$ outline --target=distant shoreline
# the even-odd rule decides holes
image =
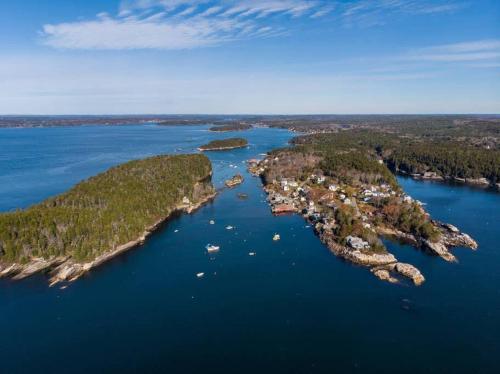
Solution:
[[[141,115],[0,115],[0,128],[28,128],[96,125],[103,126],[138,125],[157,124],[163,126],[203,125],[240,127],[257,126],[267,126],[292,129],[299,132],[312,127],[323,131],[348,125],[375,125],[383,123],[393,123],[411,121],[417,119],[429,122],[438,122],[443,120],[456,121],[500,121],[500,114],[484,114],[379,114],[375,115],[367,114],[362,115],[350,114],[292,115],[238,115],[232,114],[226,115],[222,114],[212,115],[171,115],[167,114],[151,115],[147,114]]]

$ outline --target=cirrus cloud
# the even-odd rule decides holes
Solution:
[[[116,15],[98,14],[95,19],[44,25],[41,34],[43,44],[56,48],[75,49],[107,49],[111,50],[130,49],[182,49],[211,46],[234,40],[269,37],[287,34],[287,28],[292,27],[295,20],[301,17],[312,22],[324,17],[335,18],[348,25],[356,24],[371,26],[384,23],[384,18],[396,13],[419,14],[428,14],[453,11],[460,5],[448,0],[431,1],[425,0],[354,0],[346,2],[338,2],[322,0],[255,0],[251,1],[239,0],[123,0]]]

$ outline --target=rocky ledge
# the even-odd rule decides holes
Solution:
[[[402,232],[391,228],[381,226],[377,227],[377,232],[381,235],[386,237],[395,238],[403,242],[425,249],[449,262],[456,262],[457,260],[455,256],[449,251],[453,247],[463,247],[475,250],[478,246],[477,242],[467,234],[459,231],[459,229],[452,225],[443,223],[433,220],[432,222],[434,226],[439,229],[440,235],[438,240],[433,242],[433,241]]]
[[[414,284],[418,286],[422,284],[425,280],[424,276],[421,273],[416,267],[410,264],[406,263],[397,262],[395,263],[389,264],[372,268],[371,271],[377,278],[387,281],[391,283],[397,283],[398,279],[392,276],[392,274],[398,274],[412,280]]]

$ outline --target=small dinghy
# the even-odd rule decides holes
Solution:
[[[204,272],[201,272],[196,274],[197,278],[202,278],[204,276]]]
[[[280,235],[279,234],[275,234],[273,237],[273,241],[277,241],[280,240]]]
[[[212,244],[207,244],[206,248],[208,253],[212,253],[217,252],[220,250],[220,246],[210,245]]]

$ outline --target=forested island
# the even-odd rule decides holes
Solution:
[[[234,124],[221,125],[217,125],[210,128],[209,131],[218,132],[226,132],[239,131],[243,131],[251,129],[253,127],[249,124],[233,123]]]
[[[368,266],[378,278],[396,283],[399,276],[409,277],[417,286],[426,279],[413,264],[399,262],[387,249],[380,238],[385,237],[397,239],[440,256],[447,261],[456,261],[449,248],[462,245],[475,249],[478,245],[471,237],[452,225],[432,220],[421,203],[403,192],[393,174],[380,158],[385,148],[380,148],[380,143],[389,139],[385,137],[375,138],[372,132],[346,132],[304,136],[294,139],[295,146],[273,151],[262,161],[251,160],[249,167],[252,174],[261,176],[268,196],[268,200],[275,214],[290,213],[300,213],[309,221],[323,242],[337,255],[356,264]]]
[[[194,155],[159,156],[128,162],[110,169],[78,184],[67,192],[49,199],[24,210],[0,214],[0,275],[21,279],[41,271],[50,271],[50,282],[73,281],[92,268],[119,254],[140,244],[163,222],[175,211],[191,211],[215,196],[215,191],[211,182],[212,168],[209,159],[203,155]]]
[[[206,144],[199,147],[198,150],[203,151],[213,151],[228,150],[245,147],[248,145],[248,140],[241,138],[227,138],[229,139],[214,140]]]

